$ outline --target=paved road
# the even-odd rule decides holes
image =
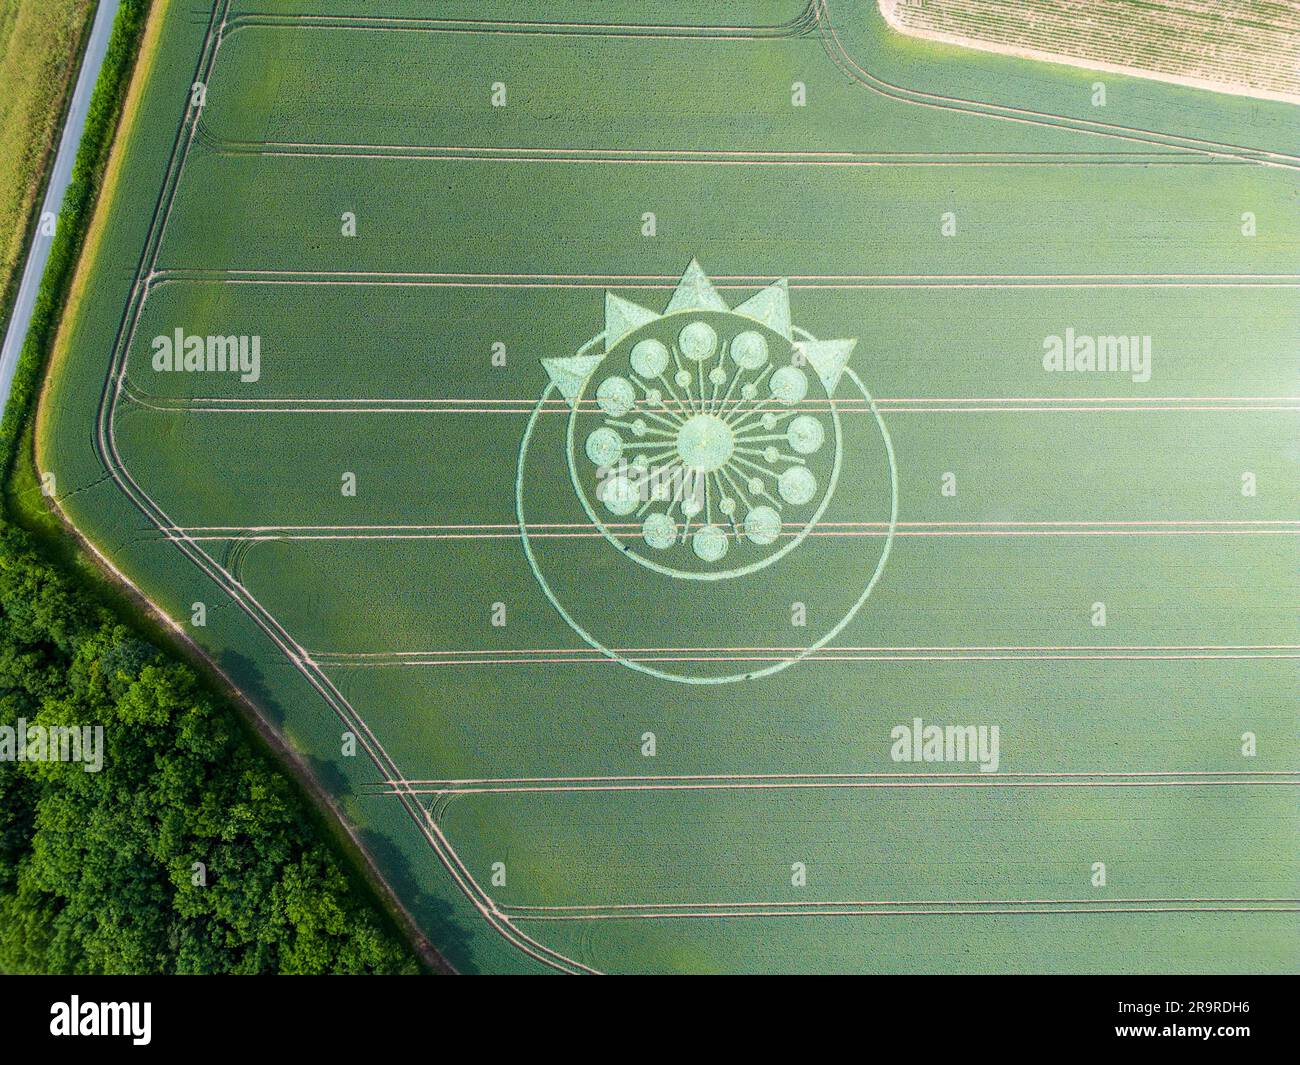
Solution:
[[[57,215],[70,180],[73,165],[82,136],[91,95],[100,71],[120,0],[100,0],[60,140],[45,199],[41,207],[42,219]],[[41,279],[48,259],[53,237],[38,226],[27,256],[20,286],[0,352],[0,411],[7,402],[18,360],[29,326]]]

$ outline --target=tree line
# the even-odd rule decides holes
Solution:
[[[238,715],[184,660],[141,637],[153,624],[141,614],[125,625],[72,566],[50,561],[51,547],[15,524],[11,506],[0,527],[0,971],[23,973],[409,973],[419,971],[416,959],[316,822],[306,799]],[[16,469],[30,478],[31,423],[35,400],[98,190],[149,8],[149,0],[123,0],[96,89],[33,317],[0,430],[0,466],[10,504]],[[88,773],[80,761],[18,760],[13,743],[23,730],[53,727],[103,729],[102,769]]]

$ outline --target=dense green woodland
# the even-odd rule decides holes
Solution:
[[[102,771],[86,772],[79,763],[0,761],[0,971],[66,973],[389,973],[418,971],[415,959],[338,856],[301,794],[237,716],[186,664],[146,642],[102,605],[69,566],[48,562],[38,551],[43,544],[66,557],[67,545],[51,545],[48,519],[43,540],[14,526],[9,516],[0,519],[0,724],[103,725],[105,750]],[[101,74],[36,309],[0,431],[0,459],[12,511],[15,479],[31,478],[29,447],[34,400],[107,155],[149,2],[124,0]],[[206,886],[194,884],[195,862],[204,865]]]
[[[0,762],[0,970],[86,973],[197,972],[402,972],[416,969],[410,954],[354,892],[332,850],[320,840],[297,792],[267,755],[255,749],[233,711],[207,693],[192,670],[134,635],[30,550],[21,531],[0,533],[0,724],[14,726],[20,716],[36,724],[104,725],[105,765],[97,774],[70,762]],[[206,887],[191,883],[196,861],[206,865]]]

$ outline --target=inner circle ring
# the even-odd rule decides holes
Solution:
[[[678,569],[657,562],[625,547],[598,516],[581,482],[576,463],[576,426],[578,407],[574,404],[568,423],[566,447],[570,476],[576,493],[589,519],[609,543],[633,561],[656,572],[675,578],[704,581],[714,581],[744,576],[771,565],[797,547],[822,518],[835,492],[842,464],[842,428],[839,412],[833,397],[828,396],[834,429],[835,453],[831,474],[822,499],[816,511],[793,538],[778,550],[746,565],[723,571],[693,571]],[[603,333],[587,342],[578,353],[583,354],[605,337]],[[795,327],[793,331],[806,341],[816,340],[805,330]]]

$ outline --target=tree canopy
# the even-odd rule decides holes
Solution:
[[[86,772],[78,762],[0,761],[0,969],[11,972],[110,973],[395,973],[417,971],[414,958],[348,878],[334,848],[322,839],[299,791],[240,723],[233,708],[207,688],[188,664],[142,640],[31,550],[21,531],[0,532],[0,726],[28,724],[103,726],[104,758],[100,772]]]

